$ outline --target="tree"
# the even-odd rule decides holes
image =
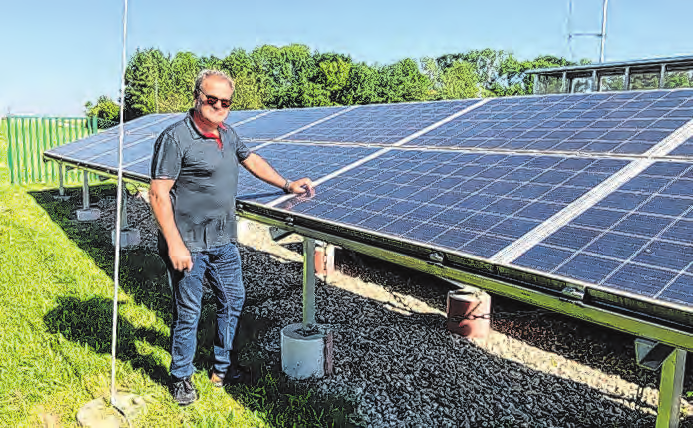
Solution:
[[[174,90],[171,79],[170,58],[166,56],[158,49],[150,49],[142,50],[138,49],[128,62],[125,75],[125,82],[126,86],[124,103],[126,120],[131,119],[159,111],[160,92],[165,94]]]
[[[480,85],[480,78],[476,71],[476,67],[472,63],[461,61],[457,61],[443,72],[441,79],[442,83],[441,90],[442,99],[458,99],[480,97],[482,93],[482,89]]]
[[[113,124],[119,121],[120,105],[107,96],[103,95],[99,97],[95,105],[88,101],[85,105],[85,113],[88,118],[97,117],[99,128],[107,128],[113,126]]]
[[[352,64],[350,68],[348,77],[344,86],[338,94],[336,102],[341,105],[370,104],[381,103],[382,99],[379,94],[379,87],[380,81],[379,70],[362,62]]]
[[[411,58],[406,58],[394,64],[380,68],[381,86],[381,93],[380,97],[384,102],[391,103],[407,101],[420,101],[428,99],[428,89],[430,86],[429,78],[420,71],[416,63]]]

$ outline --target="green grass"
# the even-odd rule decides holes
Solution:
[[[71,188],[72,202],[53,201],[55,189],[9,185],[4,136],[0,135],[0,426],[42,426],[48,420],[57,421],[60,426],[76,426],[76,411],[94,398],[107,397],[110,386],[110,349],[113,283],[113,252],[108,235],[93,224],[81,224],[70,220],[71,211],[80,203],[80,188]],[[153,254],[141,250],[125,252],[121,262],[117,372],[117,387],[142,396],[147,404],[146,411],[133,421],[133,426],[196,426],[207,427],[230,426],[345,426],[352,407],[339,397],[320,397],[306,387],[294,384],[277,372],[265,373],[255,387],[237,386],[219,390],[208,384],[206,370],[193,377],[201,396],[199,402],[182,410],[173,402],[165,385],[167,380],[170,300],[162,262]],[[93,187],[94,198],[114,193],[113,185]],[[210,348],[211,332],[202,329],[200,349]],[[203,359],[210,356],[201,352]]]

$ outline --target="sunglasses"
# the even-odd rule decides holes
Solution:
[[[206,103],[212,106],[216,105],[216,103],[220,101],[223,108],[228,108],[231,106],[232,100],[230,99],[223,99],[213,96],[209,95],[205,93],[200,89],[199,92],[205,95],[206,99]]]

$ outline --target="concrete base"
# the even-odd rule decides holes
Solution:
[[[140,234],[139,230],[135,229],[126,229],[121,231],[120,240],[120,244],[121,248],[126,248],[130,246],[134,246],[140,244],[141,240]],[[115,246],[115,242],[116,238],[115,229],[112,232],[112,245]]]
[[[72,197],[68,195],[62,195],[56,194],[58,195],[53,195],[53,198],[57,200],[64,201],[66,201],[70,199]]]
[[[76,211],[77,221],[94,221],[99,219],[101,214],[100,210],[96,208],[91,208],[87,209],[81,209]]]
[[[321,378],[327,374],[331,374],[332,362],[332,336],[329,332],[326,334],[319,332],[308,335],[304,335],[302,331],[303,326],[300,322],[288,326],[281,330],[281,362],[283,372],[294,379]]]

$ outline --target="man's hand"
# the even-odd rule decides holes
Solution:
[[[192,270],[193,264],[190,252],[185,245],[181,242],[182,243],[169,247],[169,257],[172,263],[174,268],[179,271]]]
[[[307,196],[313,196],[315,193],[315,189],[312,182],[309,178],[303,178],[289,183],[288,189],[290,193],[297,194],[304,194]]]

